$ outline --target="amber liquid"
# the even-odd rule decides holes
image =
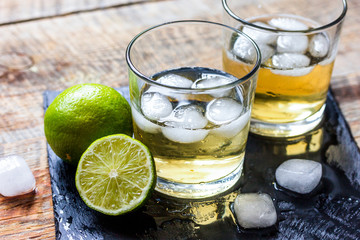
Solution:
[[[171,182],[187,184],[195,184],[206,183],[218,180],[232,173],[236,170],[242,167],[245,152],[245,148],[248,135],[250,118],[250,113],[249,109],[244,109],[239,119],[233,121],[225,124],[214,124],[209,121],[205,127],[196,129],[180,129],[180,131],[192,131],[195,135],[207,132],[206,136],[200,140],[189,143],[178,142],[168,138],[164,133],[164,130],[174,129],[174,126],[168,125],[166,121],[152,121],[148,119],[137,109],[133,106],[134,126],[134,136],[149,148],[154,158],[157,171],[157,176]],[[181,75],[193,81],[203,74],[227,76],[216,70],[197,68],[183,68],[181,69],[171,70],[156,74],[162,76],[171,73]],[[216,97],[206,94],[199,95],[182,95],[183,98],[187,96],[187,99],[177,100],[173,100],[172,105],[180,105],[184,103],[199,106],[201,105],[205,111],[207,103]],[[234,90],[229,97],[238,100],[243,98],[237,94],[241,92]],[[144,127],[144,121],[152,125],[148,128]],[[146,92],[148,86],[145,85],[142,91]],[[225,133],[220,129],[227,128]],[[237,121],[241,121],[240,127]],[[142,119],[140,123],[139,118]]]
[[[309,52],[303,53],[311,59],[309,67],[294,69],[285,69],[285,71],[293,70],[305,72],[299,76],[295,76],[285,75],[283,69],[276,69],[271,66],[272,56],[262,64],[258,74],[258,80],[252,112],[252,118],[260,121],[277,124],[284,123],[290,123],[304,120],[320,110],[326,101],[327,92],[329,87],[334,61],[324,62],[325,57],[321,58],[313,58]],[[224,70],[232,75],[240,77],[246,73],[246,63],[238,59],[231,59],[225,51],[223,59]],[[266,23],[271,18],[254,18],[253,21]],[[276,42],[274,46],[270,46],[276,49]],[[308,36],[310,40],[312,35]]]
[[[302,76],[286,76],[273,73],[269,67],[262,66],[259,71],[257,86],[255,94],[255,99],[252,111],[252,118],[267,122],[276,123],[285,123],[297,121],[305,119],[320,110],[325,102],[334,62],[324,65],[316,65],[310,73]],[[243,76],[245,72],[244,64],[230,59],[224,56],[224,67],[227,72],[236,76]]]
[[[161,132],[153,133],[146,132],[141,129],[134,123],[135,129],[134,133],[136,138],[149,147],[154,157],[157,171],[157,176],[166,180],[181,183],[194,184],[210,182],[220,179],[236,170],[242,163],[244,158],[246,141],[248,134],[248,125],[235,136],[230,138],[222,137],[218,135],[210,133],[201,141],[194,143],[180,143],[174,142],[166,138]]]

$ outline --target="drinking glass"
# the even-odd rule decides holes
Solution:
[[[260,60],[259,49],[251,39],[236,29],[217,23],[205,21],[189,21],[185,20],[166,23],[152,27],[140,33],[130,42],[126,51],[126,59],[128,66],[130,97],[134,129],[134,137],[146,145],[150,150],[155,160],[157,175],[156,191],[179,198],[185,198],[192,199],[209,197],[224,192],[230,188],[239,180],[242,170],[249,127],[250,117]],[[248,49],[254,53],[247,63],[243,68],[243,72],[235,77],[224,71],[222,64],[223,54],[234,55],[230,50],[233,39],[241,39],[249,44]]]
[[[341,27],[347,10],[346,0],[299,0],[295,1],[285,0],[222,0],[224,11],[224,23],[240,30],[252,38],[260,48],[262,59],[255,96],[250,131],[256,134],[273,137],[287,137],[301,135],[315,128],[322,121],[326,99],[338,46]],[[242,75],[243,63],[235,62],[230,58],[224,58],[224,70],[235,76]],[[232,51],[236,53],[238,59],[242,59],[246,64],[247,50],[244,43],[240,40],[235,40]]]

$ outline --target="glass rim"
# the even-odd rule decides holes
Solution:
[[[250,80],[257,72],[260,67],[261,63],[261,53],[259,48],[257,44],[247,35],[237,29],[221,23],[203,20],[179,20],[175,21],[171,21],[159,24],[148,28],[144,30],[139,33],[131,40],[126,49],[125,58],[128,66],[135,75],[143,80],[148,83],[152,84],[169,89],[178,90],[189,92],[204,92],[217,89],[228,88],[234,87],[236,85],[243,84]],[[253,46],[256,52],[256,61],[253,66],[251,70],[243,77],[239,78],[231,74],[229,74],[238,80],[222,85],[213,87],[203,88],[188,88],[171,86],[160,83],[154,80],[149,76],[145,75],[136,68],[131,59],[131,50],[135,42],[144,34],[154,29],[173,24],[180,24],[182,23],[210,24],[218,26],[224,27],[241,35],[247,39]],[[185,66],[188,67],[202,67],[200,66]],[[168,70],[167,68],[162,71]]]
[[[307,30],[281,30],[263,27],[252,23],[245,20],[236,15],[230,8],[228,5],[228,0],[222,0],[222,3],[223,7],[228,14],[234,19],[238,21],[239,21],[245,25],[251,26],[251,27],[276,33],[315,33],[329,28],[339,23],[344,20],[348,8],[347,5],[347,1],[345,0],[340,0],[343,4],[343,8],[341,13],[336,19],[331,22],[327,24],[322,25],[318,27],[309,29]]]

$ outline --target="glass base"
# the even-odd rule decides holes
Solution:
[[[320,110],[309,117],[301,121],[289,123],[279,123],[281,124],[264,122],[255,119],[251,119],[250,132],[258,135],[270,137],[290,137],[297,136],[301,135],[310,131],[321,123],[326,105],[325,103]]]
[[[233,187],[237,183],[241,176],[244,161],[242,159],[241,163],[233,172],[221,179],[216,180],[212,182],[201,183],[197,184],[189,184],[172,182],[162,178],[158,177],[156,186],[155,190],[163,194],[173,197],[177,198],[190,199],[199,199],[211,197],[217,195],[226,191]]]

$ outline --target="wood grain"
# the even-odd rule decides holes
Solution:
[[[118,7],[152,1],[155,1],[153,0],[85,0],[74,1],[70,0],[63,0],[59,1],[53,0],[31,0],[27,1],[17,0],[10,1],[6,0],[7,1],[0,1],[0,26],[3,25],[16,23],[30,21],[39,20],[39,19],[76,13],[80,12],[91,11],[95,11],[108,8]]]
[[[183,19],[204,19],[221,21],[222,7],[219,0],[206,0],[190,1],[186,0],[168,1],[144,1],[138,4],[129,4],[137,1],[106,0],[102,1],[55,1],[35,0],[30,1],[8,0],[0,2],[0,23],[8,23],[0,27],[0,59],[10,53],[20,53],[32,60],[34,65],[13,71],[0,68],[0,156],[14,154],[23,155],[34,174],[37,182],[37,191],[32,195],[9,199],[0,196],[0,239],[19,239],[30,238],[41,239],[54,238],[55,234],[45,138],[43,131],[42,93],[46,90],[60,90],[78,83],[91,82],[101,83],[112,87],[127,86],[127,69],[124,57],[127,44],[135,35],[147,27],[167,21]],[[350,0],[348,14],[343,28],[338,56],[335,65],[332,86],[339,105],[347,120],[358,145],[360,147],[360,69],[357,65],[360,61],[360,14],[360,1]]]

